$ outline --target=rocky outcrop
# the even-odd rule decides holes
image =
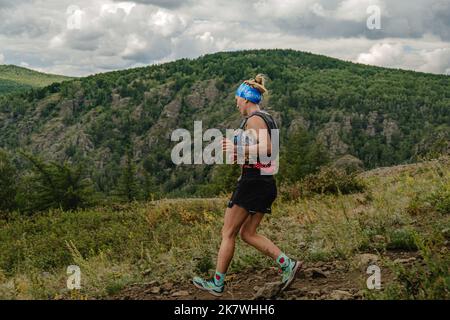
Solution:
[[[290,125],[288,132],[289,135],[291,135],[299,130],[303,130],[307,131],[309,129],[310,125],[310,121],[305,120],[302,116],[298,116],[300,117],[293,119]]]
[[[324,145],[332,157],[346,154],[349,148],[347,144],[343,142],[340,136],[341,124],[337,122],[330,122],[325,125],[323,129],[320,130],[317,136],[317,141],[323,145]]]
[[[367,127],[365,131],[367,135],[371,136],[375,136],[376,134],[376,130],[375,126],[378,118],[378,112],[376,111],[371,111],[367,117]]]
[[[392,137],[394,134],[399,132],[399,129],[397,123],[393,120],[386,118],[383,121],[383,129],[382,133],[386,138],[387,143],[390,144],[392,141]]]
[[[389,118],[387,114],[380,114],[376,111],[371,111],[367,117],[367,127],[365,130],[366,134],[370,136],[374,136],[380,134],[386,138],[386,141],[389,145],[392,141],[392,136],[397,133],[399,133],[399,128],[397,122]]]
[[[203,108],[207,105],[214,102],[219,97],[220,93],[215,84],[215,80],[208,81],[204,81],[195,83],[191,89],[192,93],[185,97],[184,101],[189,108],[194,110]]]
[[[150,148],[162,140],[166,141],[170,141],[171,134],[176,125],[178,121],[178,117],[181,109],[181,98],[177,97],[164,107],[158,120],[155,125],[154,124],[147,134],[148,140],[148,144]]]

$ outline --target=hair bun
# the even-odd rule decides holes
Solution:
[[[264,94],[268,92],[268,91],[265,87],[265,82],[266,76],[263,74],[258,74],[254,79],[246,80],[243,82],[245,83],[256,89],[262,94]]]
[[[262,74],[259,74],[255,76],[255,82],[263,86],[264,86],[265,78],[266,77]]]

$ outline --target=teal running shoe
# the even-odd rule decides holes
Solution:
[[[206,280],[199,277],[194,277],[193,279],[193,283],[196,287],[200,289],[208,292],[213,295],[218,297],[222,296],[222,295],[224,291],[224,285],[220,286],[218,286],[215,284],[213,279],[209,280]]]
[[[290,260],[290,262],[289,266],[288,266],[282,270],[282,285],[283,285],[281,290],[285,290],[292,282],[295,278],[295,276],[299,268],[299,267],[303,264],[299,261]]]

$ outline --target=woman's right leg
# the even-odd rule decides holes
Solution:
[[[240,228],[248,215],[248,212],[244,209],[236,205],[231,208],[227,208],[225,213],[224,224],[222,230],[222,240],[218,255],[216,272],[212,280],[208,280],[198,277],[194,277],[193,282],[196,287],[200,289],[205,290],[216,296],[222,296],[224,289],[224,285],[225,275],[234,253],[236,236],[239,232]]]
[[[222,230],[222,240],[218,255],[217,262],[217,266],[216,270],[221,273],[225,274],[228,268],[232,258],[234,254],[235,244],[236,238],[242,225],[249,215],[247,211],[243,208],[239,206],[235,205],[231,208],[227,208],[225,214],[224,220],[224,224]]]

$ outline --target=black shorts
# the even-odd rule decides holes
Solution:
[[[267,178],[247,178],[239,180],[236,188],[232,195],[230,200],[228,203],[228,208],[232,208],[234,204],[235,204],[247,210],[250,214],[254,214],[258,212],[263,213],[271,213],[271,207],[277,196],[277,189],[275,180],[273,177]]]

